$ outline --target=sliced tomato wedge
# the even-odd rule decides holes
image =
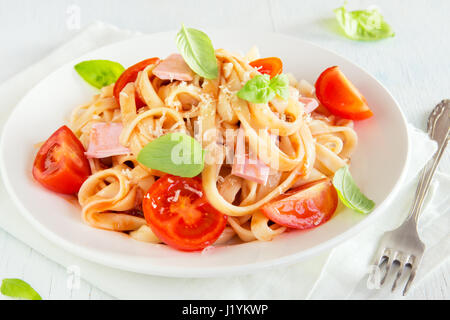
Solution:
[[[62,126],[48,138],[48,140],[42,145],[37,154],[34,163],[32,172],[35,179],[46,188],[59,193],[68,194],[74,194],[78,192],[82,184],[88,177],[91,173],[89,163],[84,153],[85,149],[79,140],[67,126]]]
[[[322,72],[315,84],[316,94],[318,99],[324,107],[325,107],[333,114],[347,119],[358,120],[366,119],[374,115],[368,106],[365,98],[359,91],[346,77],[341,71],[338,66],[333,66]]]
[[[307,229],[314,228],[323,223],[329,220],[336,210],[338,202],[338,195],[330,179],[326,178],[299,187],[292,190],[285,194],[281,195],[265,205],[261,209],[264,214],[271,220],[283,226],[298,229]]]
[[[264,58],[255,60],[251,62],[250,63],[251,66],[257,69],[261,73],[270,75],[270,79],[282,72],[283,66],[281,59],[280,59],[276,57],[270,57],[268,58]]]
[[[125,86],[130,82],[134,82],[137,77],[139,72],[146,68],[149,64],[157,64],[160,60],[159,58],[155,57],[148,59],[144,60],[130,67],[123,72],[116,82],[113,91],[114,96],[118,104],[119,102],[119,97],[120,93]],[[137,94],[135,95],[136,107],[139,108],[145,105],[145,104]]]
[[[226,225],[226,216],[221,213],[209,204],[203,191],[201,178],[185,178],[167,174],[156,181],[150,188],[143,200],[143,209],[145,218],[148,224],[156,235],[165,243],[179,250],[190,251],[200,250],[214,243],[222,233]]]

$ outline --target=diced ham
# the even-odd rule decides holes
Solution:
[[[264,184],[268,182],[267,181],[269,175],[270,169],[265,163],[258,159],[250,159],[245,151],[245,138],[243,129],[239,129],[236,145],[233,165],[232,168],[232,174],[248,180],[250,180],[260,184]]]
[[[310,113],[316,109],[319,105],[319,104],[316,99],[304,97],[299,97],[299,101],[305,105],[304,109],[306,113]]]
[[[153,70],[153,74],[157,77],[163,80],[167,80],[192,81],[194,73],[192,71],[184,60],[180,54],[172,54],[159,63]]]
[[[109,123],[103,122],[99,122],[92,125],[89,144],[87,152],[85,153],[88,158],[104,158],[118,155],[129,154],[130,150],[119,143],[119,137],[123,129],[123,124],[114,122]]]

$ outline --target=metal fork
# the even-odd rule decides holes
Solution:
[[[386,270],[379,285],[383,286],[390,270],[394,264],[398,263],[399,265],[391,291],[394,292],[402,275],[404,269],[410,268],[411,272],[403,291],[403,296],[405,296],[410,288],[415,276],[425,250],[425,245],[420,239],[417,230],[417,223],[424,201],[437,166],[443,154],[449,140],[450,106],[450,100],[447,99],[440,102],[433,110],[428,119],[428,123],[427,128],[430,138],[436,141],[438,145],[438,150],[422,171],[420,179],[415,195],[414,203],[407,218],[401,226],[394,230],[385,233],[381,239],[380,244],[376,253],[373,265],[377,266]]]

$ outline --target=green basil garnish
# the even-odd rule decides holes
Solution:
[[[75,69],[82,78],[87,82],[93,86],[99,89],[115,82],[123,72],[125,70],[123,66],[119,63],[107,60],[89,60],[81,62],[74,66]]]
[[[16,298],[21,298],[31,300],[42,300],[41,296],[27,283],[25,281],[18,279],[3,279],[0,290],[1,294],[11,297]]]
[[[394,36],[395,34],[388,23],[384,19],[378,9],[372,9],[351,11],[347,11],[345,5],[334,10],[338,22],[347,37],[354,40],[377,40]]]
[[[349,208],[362,214],[366,214],[372,211],[375,205],[374,201],[367,198],[360,190],[355,183],[349,171],[348,166],[344,166],[335,172],[333,179],[333,184],[337,191],[339,197],[343,204]]]
[[[178,132],[171,133],[161,136],[147,144],[139,153],[137,160],[146,167],[181,177],[193,177],[201,173],[204,167],[204,156],[205,152],[198,141],[183,133]]]
[[[271,79],[269,85],[271,89],[275,92],[275,94],[286,100],[289,96],[289,80],[286,74],[281,74],[276,76]]]
[[[261,75],[257,75],[250,80],[246,82],[244,86],[238,91],[237,96],[242,99],[254,103],[266,103],[273,99],[277,94],[284,99],[287,99],[289,96],[289,82],[288,77],[284,74],[278,75],[270,79],[269,75],[265,74]]]
[[[218,76],[218,67],[213,46],[211,41],[207,35],[202,31],[191,28],[187,28],[183,25],[178,33],[176,39],[178,50],[183,57],[185,61],[195,73],[207,79],[216,79]]]

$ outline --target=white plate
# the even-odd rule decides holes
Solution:
[[[90,100],[96,90],[84,82],[72,68],[76,63],[88,59],[110,59],[128,66],[146,58],[155,56],[164,57],[176,51],[175,32],[159,33],[125,41],[98,49],[63,66],[43,80],[25,96],[12,113],[4,129],[1,146],[1,169],[8,192],[24,216],[48,239],[74,254],[107,266],[147,274],[181,277],[205,277],[247,273],[271,266],[296,262],[333,246],[359,232],[374,221],[386,205],[395,195],[404,173],[408,156],[409,144],[405,119],[396,101],[378,81],[358,66],[332,52],[296,38],[270,33],[253,33],[241,30],[221,31],[207,31],[216,48],[224,48],[233,52],[246,52],[253,44],[259,47],[262,56],[278,56],[283,60],[285,72],[291,72],[299,79],[305,79],[313,83],[318,76],[326,67],[338,65],[365,96],[375,115],[371,119],[355,123],[360,142],[352,159],[351,171],[357,183],[364,192],[378,204],[371,214],[364,216],[343,208],[327,223],[313,230],[291,232],[283,234],[270,242],[254,242],[231,246],[216,248],[206,253],[187,253],[174,250],[167,246],[138,242],[120,233],[96,229],[84,224],[80,216],[80,208],[59,195],[46,190],[32,179],[31,170],[36,150],[35,144],[44,140],[59,127],[67,122],[71,109]]]

